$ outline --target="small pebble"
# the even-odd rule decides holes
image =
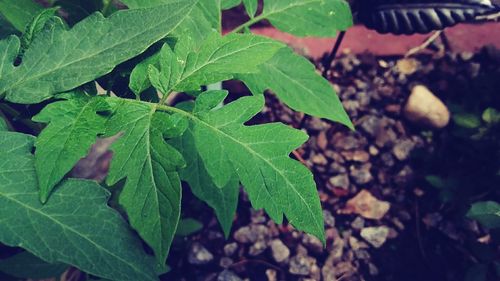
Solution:
[[[197,242],[196,242],[194,243],[193,243],[190,249],[188,256],[188,261],[190,264],[197,265],[201,265],[209,263],[213,260],[214,257],[212,253],[207,250],[204,246]]]
[[[290,255],[290,251],[288,247],[280,240],[279,239],[275,239],[270,242],[270,245],[273,258],[277,263],[281,263],[286,261],[289,257]]]
[[[389,231],[388,227],[384,226],[379,226],[381,227],[368,227],[361,230],[361,237],[362,237],[369,243],[376,248],[380,248],[386,241],[388,237]]]
[[[273,269],[267,269],[265,273],[266,273],[267,279],[269,281],[277,281],[277,271]]]
[[[234,242],[232,243],[226,244],[224,247],[224,252],[226,256],[232,256],[236,252],[238,248],[238,244]]]
[[[217,281],[242,281],[242,279],[233,272],[229,270],[225,269],[227,270],[223,270],[219,275],[218,274]]]
[[[311,273],[312,266],[316,264],[316,259],[313,258],[305,255],[297,255],[293,257],[292,257],[290,261],[289,268],[289,272],[294,275],[307,276]]]

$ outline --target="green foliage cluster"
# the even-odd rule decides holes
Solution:
[[[196,196],[213,208],[225,233],[229,235],[237,204],[240,184],[246,189],[253,207],[265,210],[274,221],[282,224],[284,217],[296,228],[312,234],[325,241],[321,208],[312,174],[302,165],[288,156],[308,139],[306,134],[280,123],[246,125],[264,106],[264,91],[269,89],[293,109],[353,127],[331,85],[317,73],[311,63],[280,42],[252,34],[248,27],[262,20],[269,20],[276,28],[297,36],[315,36],[332,37],[352,24],[349,6],[344,0],[264,0],[264,10],[257,15],[257,0],[242,1],[251,20],[226,35],[221,34],[221,10],[239,5],[241,1],[213,0],[122,0],[129,9],[118,10],[111,0],[66,0],[48,1],[49,7],[43,7],[30,0],[0,0],[1,23],[0,42],[0,163],[0,243],[27,250],[0,263],[0,271],[18,278],[44,278],[57,275],[72,265],[91,275],[112,280],[154,280],[166,270],[166,259],[175,234],[187,234],[201,229],[199,223],[188,219],[178,228],[181,215],[182,181],[187,183]],[[68,173],[89,150],[98,137],[119,136],[111,148],[114,154],[104,183],[68,178]],[[254,94],[225,104],[226,90],[204,91],[205,85],[233,79],[243,81]],[[167,103],[172,93],[189,93],[191,100],[174,105]],[[106,89],[107,93],[97,93],[96,81]],[[117,204],[108,204],[110,194],[117,196]],[[144,242],[155,256],[145,253]],[[16,271],[21,263],[30,270]],[[127,80],[128,88],[118,85]]]
[[[458,226],[465,225],[467,220],[476,220],[488,235],[490,242],[484,244],[477,241],[468,241],[466,245],[467,249],[476,260],[467,270],[465,280],[488,280],[487,275],[500,276],[500,262],[498,262],[498,247],[500,240],[500,188],[500,110],[500,101],[498,97],[498,70],[489,72],[486,71],[473,80],[467,82],[466,87],[459,85],[452,89],[454,94],[447,98],[447,102],[452,112],[452,122],[445,132],[440,135],[434,153],[424,157],[427,171],[426,181],[430,186],[434,187],[438,195],[436,200],[439,205],[446,206],[441,211]]]

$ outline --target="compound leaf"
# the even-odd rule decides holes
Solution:
[[[106,205],[110,194],[95,182],[79,180],[69,180],[62,183],[52,195],[50,200],[44,206],[39,200],[33,155],[31,154],[34,138],[20,133],[0,132],[0,203],[0,242],[10,246],[19,246],[50,263],[63,263],[75,266],[88,273],[113,280],[157,280],[154,265],[151,258],[145,254],[139,241],[116,211]]]
[[[173,117],[161,112],[155,112],[156,105],[116,98],[110,98],[109,102],[115,110],[106,125],[106,135],[110,136],[118,134],[123,134],[111,147],[114,153],[107,179],[107,184],[112,185],[125,178],[126,182],[120,195],[119,202],[124,208],[128,215],[131,225],[154,251],[159,263],[164,263],[168,254],[169,248],[175,233],[180,215],[181,191],[180,181],[177,170],[186,165],[179,152],[165,142],[164,138],[177,136],[181,134],[187,125],[178,127],[179,123],[175,121]]]
[[[24,54],[22,62],[19,66],[13,66],[14,60],[19,52],[20,39],[14,36],[0,42],[0,51],[3,55],[0,64],[0,95],[5,95],[7,100],[17,103],[37,103],[49,98],[57,93],[67,91],[102,76],[110,71],[118,64],[139,54],[151,45],[171,32],[189,12],[196,0],[171,0],[166,4],[150,8],[120,11],[113,14],[108,18],[104,18],[101,13],[96,13],[84,19],[69,30],[65,30],[61,25],[57,25],[38,34]]]
[[[49,104],[37,115],[33,117],[34,121],[39,122],[50,123],[40,134],[35,143],[35,165],[37,173],[40,191],[40,196],[42,203],[46,202],[50,193],[56,185],[73,167],[78,161],[87,154],[91,146],[96,140],[97,135],[104,133],[106,117],[99,114],[100,112],[109,111],[109,106],[103,97],[89,97],[79,93],[73,93],[75,97],[68,100],[59,101]]]
[[[279,49],[283,47],[283,44],[270,39],[250,34],[233,34],[224,36],[214,33],[198,48],[194,47],[192,42],[192,38],[186,36],[176,43],[173,50],[168,44],[163,47],[160,53],[160,70],[155,69],[153,65],[149,70],[151,82],[155,81],[159,90],[166,94],[173,90],[182,91],[198,90],[201,85],[205,85],[233,78],[234,74],[243,73],[250,73],[258,71],[257,66],[270,59]]]
[[[190,37],[193,48],[199,48],[201,44],[203,44],[207,36],[216,32],[220,33],[221,25],[220,4],[218,0],[200,0],[197,3],[177,28],[171,34],[173,37],[182,38],[186,36]],[[137,95],[152,86],[148,76],[148,72],[149,64],[159,68],[159,53],[157,53],[143,61],[136,66],[131,73],[129,87]],[[136,2],[132,0],[125,1],[130,4],[129,7],[137,8],[157,5],[159,1],[166,1],[164,0],[153,0]]]
[[[345,0],[264,0],[264,8],[262,14],[259,15],[260,18],[264,18],[269,20],[273,26],[285,32],[298,36],[334,37],[338,30],[344,30],[351,26],[353,21],[349,5]]]
[[[293,109],[318,117],[324,118],[341,123],[350,128],[354,128],[339,99],[332,86],[329,82],[316,72],[314,65],[305,58],[296,54],[289,48],[283,48],[271,59],[260,66],[260,71],[257,73],[237,75],[237,78],[245,82],[253,94],[260,95],[267,89],[271,89],[281,100]]]
[[[246,190],[254,208],[264,208],[272,219],[281,224],[284,214],[291,224],[298,229],[312,234],[324,241],[323,217],[319,199],[312,174],[305,166],[289,158],[289,154],[307,140],[307,135],[302,132],[279,123],[251,126],[242,125],[261,110],[264,104],[263,96],[244,97],[221,108],[214,109],[214,106],[222,102],[227,93],[223,91],[213,91],[203,93],[197,98],[193,114],[190,118],[193,129],[194,141],[198,152],[208,173],[218,187],[222,187],[229,183],[233,177],[237,176]]]

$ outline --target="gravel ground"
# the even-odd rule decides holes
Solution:
[[[463,220],[458,224],[446,216],[446,212],[436,200],[436,190],[421,181],[426,171],[422,156],[433,155],[449,128],[430,130],[429,125],[408,121],[404,113],[405,105],[414,86],[418,84],[424,85],[441,98],[445,100],[469,93],[480,85],[483,92],[487,89],[499,89],[499,81],[485,79],[500,72],[500,53],[492,48],[487,48],[476,54],[466,53],[431,56],[427,55],[412,59],[344,55],[336,61],[328,73],[357,129],[354,133],[339,125],[315,118],[306,118],[282,105],[273,95],[267,95],[267,108],[254,122],[280,121],[306,130],[312,138],[294,155],[314,172],[324,211],[327,240],[326,248],[315,238],[297,231],[288,225],[278,226],[260,211],[252,210],[245,194],[241,193],[239,208],[231,236],[226,240],[209,210],[190,196],[185,196],[185,206],[194,206],[185,215],[201,220],[207,228],[191,236],[177,240],[169,261],[173,271],[165,276],[165,280],[422,280],[462,280],[468,265],[474,259],[464,245],[471,240],[481,239],[488,233],[473,221]],[[248,94],[246,88],[240,84],[230,83],[225,86],[240,95]]]

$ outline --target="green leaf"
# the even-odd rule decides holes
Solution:
[[[25,52],[21,66],[14,67],[13,62],[19,51],[19,39],[15,36],[0,42],[0,49],[4,55],[0,65],[0,94],[5,95],[7,100],[17,103],[37,103],[49,98],[57,93],[67,91],[102,76],[110,71],[118,64],[139,54],[151,45],[171,32],[189,12],[195,0],[171,0],[168,4],[146,9],[128,10],[116,12],[107,19],[97,12],[77,24],[70,30],[65,30],[60,26],[41,32],[33,41],[30,48]]]
[[[176,43],[174,49],[171,49],[169,45],[165,45],[160,52],[160,71],[150,66],[149,73],[151,82],[156,85],[159,90],[166,94],[170,93],[172,90],[181,91],[185,91],[198,90],[201,85],[205,85],[233,78],[234,74],[256,72],[258,66],[272,57],[278,49],[282,48],[283,44],[270,39],[250,34],[234,34],[222,37],[218,34],[212,34],[201,46],[199,49],[193,49],[192,41],[188,36]]]
[[[298,36],[335,37],[338,30],[345,30],[353,24],[352,16],[349,5],[345,0],[264,0],[264,9],[259,18],[269,20],[271,24],[280,30]]]
[[[305,166],[289,158],[289,154],[307,140],[307,135],[300,131],[279,123],[251,126],[242,125],[263,109],[264,101],[263,96],[244,97],[221,108],[214,109],[225,97],[226,93],[221,91],[203,93],[197,98],[194,113],[190,117],[196,147],[208,173],[218,187],[222,187],[229,183],[233,177],[237,176],[247,191],[253,207],[257,209],[264,208],[271,218],[281,224],[284,215],[288,218],[289,222],[298,229],[313,234],[325,242],[322,211],[316,187],[311,173]]]
[[[8,125],[7,124],[6,120],[4,120],[1,116],[0,118],[0,132],[4,131],[8,131],[9,129]]]
[[[188,236],[195,233],[199,231],[203,228],[203,224],[200,222],[196,220],[191,218],[186,218],[188,219],[181,219],[178,226],[176,233],[176,236]]]
[[[241,4],[241,0],[221,0],[221,5],[222,9],[226,10],[229,9],[233,8]]]
[[[270,60],[261,65],[259,73],[251,74],[237,75],[237,78],[245,82],[253,94],[260,95],[267,89],[271,90],[285,103],[294,110],[300,111],[318,117],[324,118],[341,123],[352,129],[353,126],[340,101],[332,86],[329,82],[316,72],[315,66],[305,58],[296,54],[289,48],[282,49]]]
[[[220,33],[221,27],[220,0],[198,0],[196,4],[189,14],[186,17],[176,31],[178,32],[178,35],[186,35],[186,33],[179,33],[180,29],[183,31],[189,31],[189,34],[199,33],[203,39],[207,35],[202,32],[208,28],[212,28]],[[131,9],[135,9],[159,6],[168,2],[171,0],[121,0]]]
[[[157,280],[152,259],[145,254],[139,241],[116,211],[107,206],[109,193],[93,181],[71,180],[63,182],[52,195],[50,201],[44,206],[39,200],[36,176],[34,166],[34,158],[31,153],[34,138],[20,133],[0,132],[0,203],[0,242],[10,246],[22,247],[42,259],[50,263],[63,263],[75,266],[84,271],[101,277],[119,281],[130,280]]]
[[[26,279],[28,278],[35,279],[46,279],[54,277],[59,277],[63,272],[67,270],[68,266],[64,264],[58,263],[52,264],[44,261],[35,256],[28,252],[23,252],[6,259],[0,260],[0,271],[14,277]]]
[[[221,18],[218,0],[200,0],[176,29],[172,32],[172,36],[181,38],[186,37],[191,37],[192,41],[191,42],[193,48],[199,48],[204,42],[207,37],[215,32],[220,32],[221,26]],[[152,86],[148,76],[148,71],[149,65],[152,65],[159,69],[159,54],[157,53],[151,57],[146,59],[137,65],[133,70],[131,74],[129,86],[132,91],[137,95]],[[138,3],[136,3],[132,6],[136,8],[143,5],[147,6],[153,3],[149,1],[145,1]]]
[[[0,13],[4,15],[7,20],[19,31],[24,32],[25,28],[30,21],[41,11],[42,11],[43,7],[36,3],[32,0],[0,0]]]
[[[165,262],[171,243],[175,233],[180,215],[181,191],[180,181],[177,170],[186,165],[182,157],[172,146],[165,142],[164,138],[176,137],[184,131],[187,124],[183,126],[180,121],[161,112],[155,113],[156,105],[115,98],[108,100],[114,109],[114,113],[106,124],[106,135],[111,136],[119,133],[124,134],[112,145],[113,157],[107,179],[107,184],[112,185],[125,178],[127,179],[119,198],[119,202],[124,208],[128,215],[131,225],[154,251],[158,261],[161,265]]]
[[[171,0],[119,0],[123,3],[130,9],[147,8],[159,6],[163,4],[167,3]]]
[[[200,0],[177,28],[172,33],[174,37],[182,38],[185,37],[191,37],[192,41],[193,47],[199,48],[205,39],[210,35],[214,33],[218,33],[221,34],[221,15],[220,4],[218,0]]]
[[[500,123],[500,111],[497,110],[493,108],[488,108],[483,112],[482,117],[483,121],[484,121],[489,124],[493,124]]]
[[[477,128],[481,125],[481,121],[479,117],[473,114],[467,113],[455,113],[457,114],[453,114],[452,118],[453,120],[458,126],[469,129],[473,129]]]
[[[151,87],[151,83],[149,79],[148,74],[149,65],[158,66],[159,62],[159,53],[157,53],[144,60],[135,66],[130,75],[129,88],[133,91],[136,96],[140,96],[141,93]]]
[[[258,4],[258,0],[243,0],[244,5],[247,13],[250,17],[250,18],[254,18],[256,11],[257,13]]]
[[[225,185],[220,188],[216,186],[207,171],[203,162],[196,149],[193,133],[193,125],[180,137],[170,141],[183,155],[187,163],[187,167],[179,172],[182,180],[188,183],[194,195],[209,205],[214,210],[226,237],[229,237],[232,224],[235,214],[238,202],[239,188],[239,182],[236,176],[232,177]],[[204,101],[201,99],[198,104],[199,105]],[[210,92],[214,94],[217,92]]]
[[[53,8],[49,9],[45,9],[36,15],[34,17],[25,28],[24,32],[21,37],[21,46],[22,50],[28,49],[35,36],[42,31],[48,21],[54,18],[58,9],[59,8]]]
[[[484,226],[488,228],[500,228],[500,206],[497,202],[491,201],[485,201],[483,202],[479,202],[472,204],[472,205],[467,214],[467,217],[478,221]]]
[[[85,96],[81,93],[72,93],[75,97],[68,100],[60,101],[49,104],[37,115],[33,117],[33,121],[46,123],[50,123],[40,134],[35,143],[35,163],[39,184],[41,201],[45,203],[53,189],[61,180],[74,166],[80,159],[87,155],[88,151],[95,142],[97,135],[104,133],[106,117],[99,114],[110,109],[103,97],[89,97]]]
[[[220,0],[199,0],[197,4],[190,14],[186,18],[180,26],[189,26],[195,29],[199,32],[203,32],[203,30],[208,28],[212,29],[216,31],[220,34],[222,30],[222,17],[220,4]],[[209,32],[204,35],[198,36],[199,40],[206,38]],[[176,33],[177,29],[174,33],[178,36],[184,33]],[[188,23],[189,20],[192,23]]]
[[[15,27],[10,24],[1,13],[0,15],[0,39],[3,39],[9,36],[10,35],[19,35],[19,31],[15,29]]]

